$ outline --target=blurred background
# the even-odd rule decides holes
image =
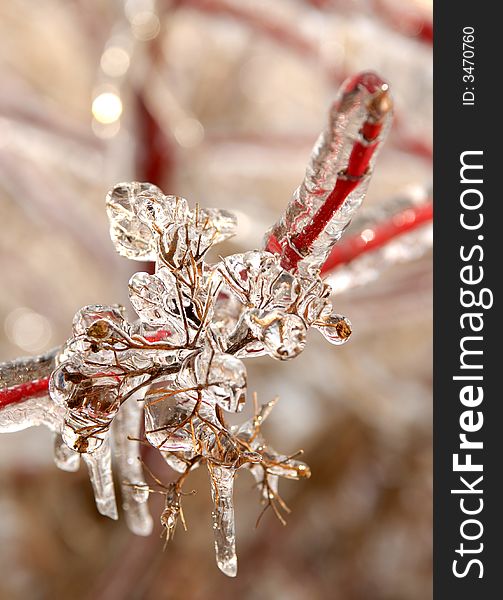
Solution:
[[[431,50],[431,0],[126,0],[12,0],[0,3],[0,267],[0,361],[43,352],[68,338],[73,315],[83,304],[119,302],[128,306],[127,279],[140,266],[117,256],[109,240],[103,195],[119,180],[153,181],[167,193],[182,195],[191,202],[234,210],[239,218],[239,235],[219,251],[224,254],[260,247],[265,230],[278,218],[302,177],[314,141],[324,125],[338,85],[353,71],[375,69],[390,82],[397,107],[394,129],[379,158],[365,209],[374,212],[399,195],[425,196],[431,181],[432,77]],[[97,514],[86,472],[64,473],[53,466],[51,432],[41,428],[0,436],[0,599],[246,599],[423,600],[431,597],[431,329],[431,257],[425,235],[408,242],[409,251],[385,261],[387,269],[374,269],[335,295],[334,308],[351,319],[354,331],[350,344],[336,349],[314,333],[304,353],[290,365],[263,359],[248,360],[249,386],[264,402],[279,394],[281,399],[264,428],[269,442],[287,454],[303,448],[313,476],[306,482],[282,482],[282,494],[292,511],[284,528],[269,510],[257,529],[258,495],[247,475],[238,477],[236,495],[239,573],[234,581],[221,574],[214,561],[208,479],[202,468],[192,474],[187,487],[199,491],[184,502],[189,533],[180,528],[164,552],[158,532],[146,539],[129,534],[123,520],[112,522]],[[171,480],[169,470],[152,451],[143,458],[164,481]],[[154,494],[151,509],[156,519],[163,499]]]

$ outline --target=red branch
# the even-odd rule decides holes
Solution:
[[[344,90],[344,97],[360,87],[366,88],[368,92],[375,95],[367,107],[367,116],[360,130],[361,138],[356,140],[353,145],[346,168],[340,174],[333,189],[317,212],[313,216],[311,222],[300,232],[295,235],[278,251],[278,241],[273,234],[267,243],[267,249],[273,252],[281,251],[282,255],[281,265],[287,270],[294,271],[301,257],[306,255],[314,242],[320,235],[336,212],[343,204],[350,194],[361,182],[369,166],[370,161],[380,143],[379,137],[383,128],[384,118],[391,108],[391,102],[386,91],[381,91],[385,82],[372,72],[357,75],[348,82]]]
[[[433,217],[433,202],[429,202],[415,207],[411,207],[396,214],[387,220],[382,222],[355,235],[348,237],[335,246],[326,261],[322,269],[322,274],[329,272],[337,267],[352,261],[361,255],[378,249],[400,236],[423,225],[432,221]]]
[[[47,377],[36,381],[28,382],[11,388],[5,389],[0,391],[0,409],[14,403],[17,403],[25,400],[29,398],[39,397],[48,393],[49,376]]]
[[[48,394],[49,376],[35,381],[28,382],[8,388],[0,390],[0,410],[8,405],[24,401],[28,399],[42,396]],[[166,330],[160,330],[146,337],[147,341],[152,342],[158,342],[166,340],[172,334]]]

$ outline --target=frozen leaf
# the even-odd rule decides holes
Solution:
[[[179,393],[171,386],[163,386],[149,392],[145,400],[145,431],[148,441],[155,447],[164,452],[181,452],[192,456],[196,450],[191,432],[186,426],[197,402],[186,394]]]
[[[162,269],[156,275],[140,272],[133,275],[129,283],[129,291],[131,303],[141,320],[149,326],[162,328],[169,333],[169,343],[175,345],[180,344],[185,337],[186,332],[185,323],[190,324],[183,317],[183,307],[180,303],[180,296],[184,296],[177,292],[174,277],[166,269]]]
[[[205,387],[204,396],[208,396],[226,411],[235,412],[242,410],[246,397],[246,370],[241,360],[231,355],[219,353],[212,350],[208,350],[199,354],[195,360],[196,383]]]
[[[316,320],[328,315],[332,312],[332,305],[329,298],[332,289],[319,277],[313,277],[308,279],[300,279],[301,287],[301,292],[296,303],[296,313],[303,318],[303,319],[309,326]]]
[[[152,194],[148,190],[142,192],[136,197],[134,209],[139,219],[149,227],[153,231],[162,229],[173,223],[184,224],[187,220],[190,213],[187,201],[182,197],[170,195],[163,195],[159,189],[159,194]]]
[[[244,253],[232,255],[224,259],[217,268],[221,276],[228,287],[239,299],[246,306],[261,307],[271,304],[283,306],[288,306],[292,303],[294,296],[294,278],[283,270],[278,263],[277,257],[265,251],[252,251]]]
[[[162,197],[162,192],[153,184],[133,182],[117,184],[108,194],[106,200],[107,211],[110,222],[110,235],[117,251],[121,255],[134,260],[155,261],[157,253],[157,243],[148,225],[137,216],[138,209],[148,197],[156,200]]]
[[[206,223],[206,227],[212,229],[212,243],[216,244],[226,240],[235,235],[237,227],[237,217],[231,212],[226,210],[213,208],[200,208],[198,216],[198,221]]]

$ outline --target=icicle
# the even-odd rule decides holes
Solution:
[[[208,464],[208,468],[210,473],[212,498],[214,503],[214,509],[212,513],[214,537],[215,537],[215,548],[217,564],[221,571],[229,577],[235,577],[237,574],[237,559],[235,547],[235,525],[233,499],[233,489],[235,469],[231,468],[212,465]]]
[[[80,454],[74,450],[70,449],[63,439],[61,434],[57,433],[54,437],[54,462],[59,469],[70,472],[74,472],[78,471],[80,464]]]
[[[133,398],[123,404],[115,419],[113,429],[114,449],[121,483],[122,503],[128,527],[135,534],[145,536],[149,535],[153,528],[153,521],[149,511],[147,502],[149,494],[148,487],[145,482],[141,463],[139,459],[140,449],[138,440],[140,433],[140,425],[143,413],[141,404]]]
[[[92,454],[86,453],[82,454],[84,461],[87,465],[94,493],[96,505],[99,512],[103,515],[115,520],[118,520],[118,515],[115,494],[112,472],[111,451],[109,435],[107,436],[99,448],[95,450]]]

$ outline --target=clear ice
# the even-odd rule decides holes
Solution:
[[[166,463],[180,475],[169,487],[156,480],[167,500],[161,518],[169,540],[182,516],[183,483],[191,470],[203,463],[207,465],[213,502],[213,523],[217,564],[227,576],[237,575],[233,494],[234,477],[238,469],[248,469],[259,485],[261,501],[278,513],[286,508],[278,493],[279,477],[298,479],[310,475],[306,465],[268,447],[259,428],[275,403],[265,404],[253,418],[237,428],[227,425],[224,414],[241,412],[247,397],[247,376],[243,359],[264,354],[281,361],[294,358],[305,348],[307,328],[316,327],[332,344],[344,343],[351,332],[348,320],[332,312],[329,288],[318,275],[306,277],[286,271],[275,254],[260,250],[229,256],[212,265],[203,260],[210,247],[234,234],[236,218],[225,210],[190,208],[183,198],[163,195],[154,185],[131,182],[117,185],[106,197],[112,239],[118,252],[131,259],[156,261],[155,274],[137,272],[129,281],[129,297],[138,319],[130,323],[120,305],[89,305],[76,312],[72,337],[48,360],[38,360],[50,374],[49,394],[8,406],[0,411],[0,427],[8,431],[44,423],[55,433],[54,459],[60,469],[76,471],[82,458],[87,467],[99,512],[115,520],[118,516],[112,467],[115,462],[127,526],[137,535],[149,535],[153,525],[147,502],[151,490],[139,459],[141,418],[144,422],[146,440],[160,452]],[[11,386],[32,377],[34,371],[20,363],[21,375],[5,369],[3,376]]]
[[[304,178],[282,217],[266,236],[267,247],[275,251],[254,250],[221,258],[215,265],[204,261],[209,249],[236,234],[237,220],[231,212],[214,208],[190,207],[184,198],[166,194],[150,183],[128,182],[116,184],[105,197],[111,238],[117,252],[130,260],[155,262],[154,273],[137,272],[129,279],[129,299],[138,319],[129,322],[124,308],[118,305],[89,305],[76,312],[71,336],[64,346],[42,356],[0,364],[0,386],[17,399],[0,406],[0,431],[9,432],[43,424],[54,433],[54,460],[59,469],[77,471],[82,458],[87,467],[99,513],[117,520],[118,514],[112,467],[116,466],[127,527],[137,535],[149,535],[154,525],[147,505],[152,484],[166,499],[160,519],[169,541],[180,519],[185,527],[182,503],[184,482],[192,470],[205,463],[209,474],[213,508],[212,517],[217,565],[227,576],[236,576],[237,566],[233,494],[234,479],[239,469],[249,470],[257,483],[264,508],[270,507],[282,522],[289,509],[279,495],[279,478],[302,479],[311,475],[307,464],[270,448],[260,429],[277,400],[256,407],[254,416],[240,425],[229,426],[225,414],[241,412],[247,399],[247,375],[243,359],[265,355],[283,362],[296,357],[304,350],[308,328],[317,329],[331,345],[345,344],[351,334],[351,323],[333,310],[330,285],[320,277],[320,268],[333,245],[339,240],[362,201],[372,172],[375,153],[356,187],[332,214],[310,247],[303,250],[295,269],[285,270],[280,253],[305,228],[329,196],[348,161],[355,140],[362,142],[361,128],[369,108],[369,92],[363,85],[344,90],[332,107],[327,128],[316,143]],[[145,438],[177,474],[177,479],[166,486],[152,472],[145,476],[139,456],[143,420]],[[20,398],[16,391],[49,378],[49,392]],[[389,127],[390,113],[384,120],[380,141]],[[349,273],[348,281],[358,280],[358,273]],[[392,260],[384,254],[381,261]]]

